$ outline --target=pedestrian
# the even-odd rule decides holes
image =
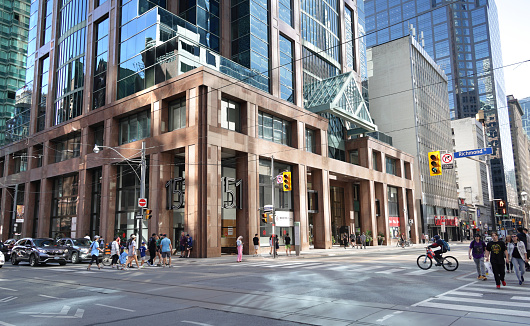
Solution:
[[[135,261],[137,268],[139,268],[139,264],[137,258],[136,249],[137,251],[137,245],[135,240],[137,235],[131,234],[127,244],[128,253],[127,262],[126,266],[132,268],[132,262]]]
[[[515,268],[515,272],[520,285],[522,285],[524,281],[525,266],[525,262],[528,263],[527,254],[523,241],[519,241],[519,237],[516,235],[512,235],[512,242],[508,246],[508,253],[509,257]]]
[[[111,244],[111,252],[112,262],[111,264],[112,268],[117,268],[118,261],[119,259],[120,250],[119,241],[119,237],[115,237],[112,243]]]
[[[356,246],[358,249],[362,249],[361,240],[361,236],[362,235],[358,234],[356,236]]]
[[[258,238],[258,234],[255,234],[255,237],[253,238],[254,250],[254,256],[258,256],[258,252],[260,247],[260,243],[259,245],[260,239]]]
[[[367,249],[366,248],[366,236],[364,232],[363,232],[360,238],[361,238],[361,248]]]
[[[526,236],[526,241],[527,257],[530,257],[530,234],[528,234],[528,230],[527,228],[523,228],[523,232]],[[526,270],[526,271],[530,271],[530,266],[528,262],[525,262]]]
[[[237,247],[238,256],[237,257],[237,261],[238,263],[242,261],[243,247],[243,237],[241,236],[240,235],[237,239],[236,243]]]
[[[88,240],[92,240],[91,239],[88,233],[87,232],[84,238]]]
[[[525,252],[528,248],[527,247],[526,239],[527,240],[526,234],[524,232],[522,227],[518,227],[517,230],[518,231],[517,236],[519,241],[522,242],[525,248]]]
[[[352,248],[355,248],[355,240],[356,238],[354,233],[350,234],[350,240]]]
[[[347,249],[349,242],[349,238],[347,234],[344,234],[342,239],[344,247],[344,249]]]
[[[468,255],[470,260],[472,257],[476,266],[477,271],[478,275],[477,279],[485,281],[487,280],[486,275],[486,269],[484,263],[484,254],[486,247],[485,241],[482,241],[481,236],[477,233],[474,238],[476,238],[470,243]]]
[[[278,253],[279,247],[279,236],[275,235],[274,238],[275,241],[275,245],[276,253]]]
[[[120,254],[119,259],[121,271],[122,270],[128,269],[126,265],[128,256],[128,254],[123,246],[120,249]]]
[[[504,242],[499,240],[498,232],[492,232],[492,241],[489,242],[486,247],[485,258],[486,263],[490,260],[497,288],[500,289],[500,284],[506,287],[505,276],[505,268],[504,264],[509,261],[508,251]]]
[[[144,240],[139,248],[140,254],[140,259],[141,263],[139,268],[143,268],[146,261],[147,260],[146,253],[147,248],[146,247],[146,242],[145,244]]]
[[[270,250],[269,254],[272,255],[273,245],[272,234],[269,238],[269,242]]]
[[[190,256],[190,254],[193,248],[193,241],[192,237],[188,234],[185,236],[187,237],[186,250],[187,254],[187,258],[191,257]]]
[[[154,261],[156,258],[157,244],[156,246],[157,239],[158,237],[156,233],[153,233],[148,242],[148,246],[150,257],[149,261],[148,259],[148,264],[149,266],[153,266],[154,265]]]
[[[400,244],[403,249],[405,248],[405,235],[402,233],[400,236]]]
[[[286,236],[284,238],[284,242],[285,246],[286,254],[288,257],[291,253],[291,238],[290,238],[288,233],[286,233]]]
[[[179,247],[181,254],[180,253],[180,258],[184,258],[186,253],[187,238],[186,237],[184,232],[181,232],[181,236],[179,242]]]
[[[171,241],[168,237],[167,239],[167,234],[163,234],[163,236],[160,243],[161,247],[161,253],[163,261],[162,263],[162,267],[166,266],[171,267],[171,254],[172,248]]]
[[[513,268],[513,264],[511,261],[511,260],[506,262],[506,272],[509,273],[514,273]],[[505,243],[507,249],[508,247],[508,245],[512,243],[512,237],[513,236],[509,235],[505,238]]]
[[[88,271],[90,271],[91,266],[94,261],[96,262],[98,269],[101,269],[98,258],[100,250],[101,251],[103,250],[99,248],[99,244],[98,239],[100,238],[97,234],[94,238],[94,240],[90,246],[91,254],[91,260],[87,268]]]
[[[156,241],[157,249],[157,256],[159,260],[158,265],[156,266],[161,266],[162,262],[161,252],[161,248],[160,243],[163,236],[163,234],[159,234],[159,236],[157,238],[157,243]]]

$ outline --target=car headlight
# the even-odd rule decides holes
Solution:
[[[82,250],[81,248],[81,253],[88,253],[88,249],[84,248]]]
[[[46,253],[46,251],[42,249],[38,249],[37,251],[41,253]]]
[[[68,249],[66,249],[65,248],[64,253],[68,253]]]

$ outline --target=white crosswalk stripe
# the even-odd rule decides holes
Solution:
[[[454,310],[461,311],[523,317],[530,317],[530,302],[528,287],[523,286],[519,287],[513,286],[502,286],[501,289],[497,289],[494,284],[481,284],[476,281],[412,305],[412,306]],[[512,295],[519,294],[515,296],[508,297],[504,300],[497,297],[497,295]],[[496,296],[492,298],[492,293]],[[488,297],[493,299],[487,299]]]

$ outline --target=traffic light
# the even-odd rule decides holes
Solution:
[[[283,190],[286,191],[291,191],[292,189],[291,176],[291,172],[283,172]]]
[[[435,176],[442,175],[441,163],[440,158],[440,152],[438,151],[428,152],[429,161],[430,175],[431,176]]]
[[[500,200],[498,201],[497,202],[497,214],[502,215],[506,215],[506,202],[504,200]]]
[[[268,215],[265,213],[263,213],[262,216],[262,222],[266,224],[268,223]]]
[[[145,212],[145,219],[147,220],[151,219],[152,215],[152,210],[150,209],[146,209]]]

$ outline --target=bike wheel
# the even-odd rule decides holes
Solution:
[[[432,267],[432,259],[427,256],[428,255],[422,254],[424,255],[420,255],[417,259],[417,264],[420,269],[426,270]]]
[[[447,256],[443,258],[442,265],[445,270],[450,271],[454,271],[458,268],[459,264],[457,259],[451,256]]]
[[[105,266],[110,266],[112,261],[111,260],[110,256],[105,256],[102,260],[102,264]]]

